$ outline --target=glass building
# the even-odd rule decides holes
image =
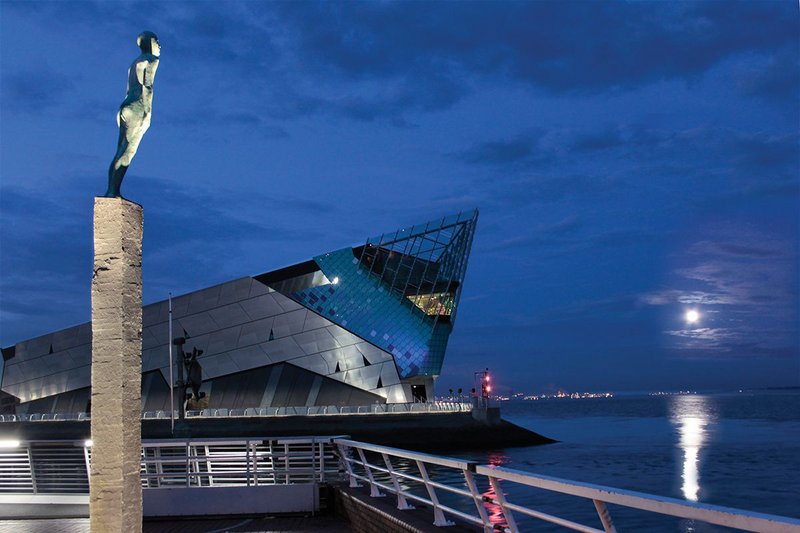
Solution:
[[[185,350],[201,349],[202,387],[207,407],[229,409],[299,406],[356,405],[432,400],[434,379],[440,374],[448,339],[454,324],[478,214],[476,210],[381,234],[354,248],[349,247],[315,256],[308,261],[252,277],[246,277],[173,298],[173,337],[186,337]],[[73,413],[86,411],[90,395],[91,322],[21,342],[1,350],[6,364],[1,390],[15,399],[3,404],[19,413]],[[143,307],[142,370],[142,408],[144,412],[169,409],[169,302],[163,301]]]

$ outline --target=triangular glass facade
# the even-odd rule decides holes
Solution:
[[[392,354],[401,378],[440,375],[448,337],[454,322],[478,215],[474,210],[370,238],[363,246],[347,248],[315,257],[314,261],[324,275],[323,281],[287,293],[292,299]]]

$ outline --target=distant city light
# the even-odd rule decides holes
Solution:
[[[700,313],[696,310],[692,309],[693,310],[688,310],[685,315],[685,319],[687,323],[692,324],[696,323],[699,321],[700,317]]]

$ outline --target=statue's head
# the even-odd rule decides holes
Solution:
[[[143,31],[137,38],[137,45],[139,46],[143,53],[148,53],[156,56],[160,56],[160,44],[156,35],[156,34],[150,31]]]

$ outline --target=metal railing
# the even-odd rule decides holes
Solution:
[[[412,508],[412,502],[418,502],[433,508],[434,526],[450,526],[449,516],[483,527],[485,532],[497,531],[520,532],[518,517],[529,517],[581,532],[602,533],[617,532],[607,504],[679,518],[697,520],[726,527],[766,533],[800,533],[800,519],[777,516],[679,500],[631,491],[537,475],[517,470],[480,464],[476,462],[402,450],[339,438],[333,441],[344,464],[351,488],[359,486],[359,481],[367,483],[372,497],[382,497],[384,491],[395,494],[399,510]],[[602,529],[579,523],[573,520],[512,502],[509,493],[513,486],[531,487],[592,501]],[[435,477],[443,471],[449,475]]]
[[[245,439],[191,439],[145,440],[142,447],[141,476],[143,489],[178,487],[250,486],[307,483],[319,483],[339,479],[340,462],[332,444],[333,436],[318,437],[300,437]],[[0,441],[0,497],[4,494],[45,494],[88,493],[92,445],[90,441],[32,441],[24,442]]]
[[[221,408],[217,409],[186,410],[186,418],[231,417],[254,417],[299,416],[399,414],[470,412],[473,407],[470,403],[441,401],[440,402],[379,404],[348,406],[300,406],[234,409]],[[10,414],[0,415],[0,422],[17,422],[62,421],[90,420],[90,413],[54,413]],[[170,419],[170,411],[160,410],[156,411],[146,411],[142,413],[142,419]],[[176,409],[174,416],[178,416]]]

